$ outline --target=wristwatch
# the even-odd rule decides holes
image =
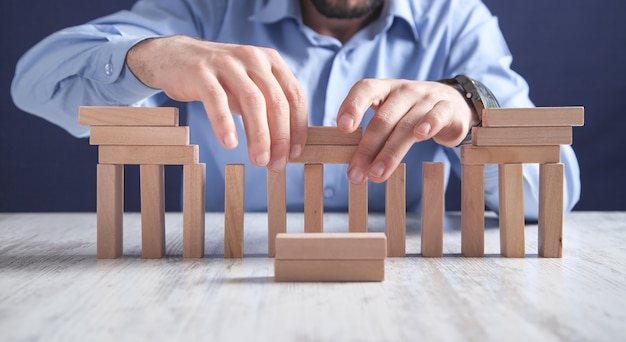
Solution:
[[[472,127],[480,127],[481,125],[482,113],[484,108],[495,108],[500,107],[499,103],[494,95],[483,83],[463,75],[458,75],[453,78],[440,80],[442,81],[439,82],[453,86],[464,96],[471,108],[474,109],[478,117],[477,122]],[[462,143],[460,144],[466,144],[471,142],[471,128]]]

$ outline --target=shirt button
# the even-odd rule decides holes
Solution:
[[[324,197],[326,198],[330,198],[334,196],[335,194],[335,192],[334,188],[330,187],[325,187],[324,190]]]
[[[107,76],[111,76],[113,73],[113,65],[111,63],[107,63],[106,65],[105,63],[104,69],[105,73]]]

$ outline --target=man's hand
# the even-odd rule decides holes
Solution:
[[[364,79],[355,84],[340,107],[337,120],[339,128],[346,132],[351,132],[358,127],[367,109],[371,107],[375,112],[365,131],[363,138],[348,168],[348,176],[351,182],[358,184],[370,179],[375,182],[384,182],[396,168],[414,143],[432,138],[439,144],[447,146],[456,146],[463,140],[475,119],[475,114],[461,94],[451,86],[436,82],[427,82],[391,79]]]
[[[306,142],[308,121],[306,100],[303,90],[285,62],[275,50],[250,46],[225,44],[203,41],[183,36],[174,36],[146,40],[134,46],[127,55],[127,65],[136,77],[149,87],[162,90],[171,98],[180,101],[201,101],[207,113],[215,134],[224,148],[231,149],[239,144],[232,113],[242,114],[248,143],[249,160],[256,166],[266,166],[275,171],[283,170],[288,159],[299,156]]]

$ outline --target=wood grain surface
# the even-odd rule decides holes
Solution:
[[[485,258],[464,258],[460,256],[460,219],[457,213],[446,214],[444,237],[444,258],[420,258],[420,220],[414,216],[407,216],[407,257],[386,259],[385,281],[378,283],[275,283],[273,277],[273,259],[267,257],[267,218],[265,214],[246,213],[245,259],[222,259],[223,213],[207,213],[205,258],[182,260],[182,213],[166,213],[166,258],[156,260],[141,260],[140,213],[124,213],[124,257],[113,260],[96,260],[95,235],[96,213],[13,214],[0,212],[0,340],[7,341],[178,341],[546,341],[617,341],[626,335],[626,213],[608,213],[577,212],[565,216],[565,241],[562,259],[537,258],[537,225],[526,225],[526,259],[511,259],[499,257],[499,235],[496,216],[491,215],[486,219]],[[326,213],[324,231],[347,231],[347,215]],[[369,215],[369,231],[384,231],[384,215]],[[288,214],[288,227],[302,226],[302,214]]]

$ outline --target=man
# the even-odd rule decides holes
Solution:
[[[370,209],[384,210],[383,183],[401,161],[407,162],[407,208],[412,211],[420,210],[422,161],[442,161],[459,172],[458,147],[472,127],[479,124],[479,115],[473,103],[462,96],[469,91],[456,81],[437,82],[464,74],[490,87],[502,106],[510,107],[532,107],[525,81],[510,69],[511,57],[495,19],[479,0],[402,1],[384,0],[257,0],[253,1],[141,0],[133,8],[51,35],[25,54],[19,62],[11,93],[19,107],[60,125],[76,136],[88,135],[87,127],[78,127],[76,113],[79,105],[159,105],[166,96],[187,103],[192,143],[200,145],[201,161],[207,163],[208,189],[222,189],[224,163],[245,162],[259,167],[246,167],[246,210],[264,210],[266,205],[264,186],[265,166],[272,172],[284,169],[289,159],[299,155],[305,142],[307,125],[337,126],[347,133],[364,126],[365,134],[349,166],[327,166],[325,170],[325,204],[328,210],[346,210],[348,181],[358,184],[370,180]],[[571,147],[562,147],[562,160],[566,165],[566,207],[569,211],[578,200],[580,188],[578,163]],[[524,167],[525,214],[530,220],[537,217],[538,167],[530,165]],[[302,168],[288,166],[288,207],[295,210],[302,207]],[[487,167],[485,188],[487,205],[497,211],[497,168]],[[223,210],[223,198],[208,190],[207,209]]]

